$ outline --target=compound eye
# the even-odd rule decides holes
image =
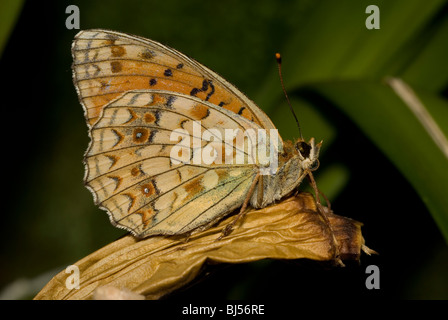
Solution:
[[[311,146],[305,142],[303,141],[298,141],[295,146],[296,148],[304,158],[308,158],[310,154],[311,148]]]
[[[320,163],[318,159],[316,159],[312,164],[309,169],[310,171],[314,171],[318,169],[320,164]]]

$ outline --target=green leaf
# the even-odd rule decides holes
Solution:
[[[448,81],[448,65],[445,60],[448,54],[446,7],[446,1],[439,0],[427,1],[424,6],[419,0],[405,1],[323,1],[304,6],[288,42],[281,52],[283,57],[283,74],[287,91],[303,93],[300,88],[310,88],[344,112],[391,161],[412,185],[422,198],[448,242],[448,198],[444,194],[448,186],[448,165],[442,144],[436,144],[431,135],[407,105],[390,87],[382,82],[387,77],[402,78],[415,89],[424,106],[442,131],[448,129],[448,103],[437,95],[446,92]],[[337,138],[338,124],[326,121],[324,115],[319,115],[317,101],[304,102],[297,95],[294,107],[298,112],[305,136],[312,135],[324,140],[324,149]],[[280,109],[277,105],[282,98],[276,71],[274,67],[255,100],[264,107],[277,125],[282,135],[288,137],[292,132],[288,127],[296,128],[291,120],[280,120],[280,116],[274,110]],[[365,26],[365,8],[372,3],[380,8],[380,30],[368,30]],[[345,178],[341,173],[339,179],[341,189]],[[317,116],[307,110],[314,109]],[[337,194],[336,189],[331,192]]]
[[[321,1],[312,6],[308,6],[295,27],[291,38],[282,50],[285,85],[288,90],[311,83],[344,80],[380,80],[386,76],[404,76],[413,83],[432,89],[437,89],[448,80],[448,72],[440,72],[447,69],[446,63],[441,64],[448,50],[448,41],[446,41],[446,20],[439,23],[433,22],[446,2],[442,0],[427,1],[424,6],[419,0],[409,1],[340,1]],[[268,108],[273,108],[279,96],[277,71],[273,69],[256,100]],[[380,30],[368,30],[365,26],[365,19],[369,16],[365,12],[366,7],[372,3],[380,7]],[[419,78],[423,74],[430,76],[426,71],[431,63],[430,71],[437,71],[437,81]]]
[[[448,156],[434,140],[428,131],[407,105],[394,91],[389,85],[365,82],[347,82],[321,84],[313,87],[315,91],[336,105],[348,115],[356,124],[382,151],[394,164],[413,186],[430,211],[446,239],[448,240],[448,198],[445,193],[448,188]],[[447,137],[448,102],[432,94],[422,91],[417,91],[417,95],[422,102],[423,106]]]
[[[446,59],[448,56],[448,43],[447,39],[448,29],[448,19],[445,19],[431,27],[428,31],[421,34],[420,37],[425,37],[425,42],[413,61],[407,68],[403,70],[400,76],[409,83],[415,86],[424,88],[436,92],[442,91],[448,82],[448,63],[445,63]]]
[[[21,10],[23,2],[22,0],[4,0],[0,2],[0,57],[6,44],[10,34]]]

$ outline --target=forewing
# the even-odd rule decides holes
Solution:
[[[236,88],[214,72],[179,52],[154,41],[139,37],[117,32],[104,30],[88,30],[79,32],[76,36],[72,46],[74,81],[89,127],[95,123],[100,115],[103,107],[126,91],[140,89],[154,89],[167,90],[197,97],[240,115],[265,129],[276,129],[265,113]]]

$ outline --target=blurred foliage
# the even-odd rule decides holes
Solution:
[[[431,1],[422,6],[421,1],[408,1],[404,7],[400,1],[376,3],[381,9],[381,21],[380,30],[371,30],[352,27],[363,22],[359,14],[368,2],[361,1],[345,6],[344,19],[335,14],[341,7],[341,2],[323,2],[306,11],[308,17],[303,19],[303,27],[289,40],[284,52],[287,57],[294,57],[288,65],[291,71],[286,79],[292,90],[305,85],[309,91],[313,91],[346,113],[385,154],[410,182],[427,205],[448,241],[448,198],[443,195],[448,188],[448,158],[437,147],[415,117],[390,89],[381,84],[385,76],[401,77],[422,91],[421,95],[431,95],[435,98],[426,99],[426,107],[442,129],[446,122],[448,111],[446,101],[434,101],[448,83],[448,66],[444,61],[448,54],[448,44],[446,40],[448,20],[435,21],[431,20],[444,3],[443,1]],[[261,91],[259,100],[268,101],[268,107],[275,104],[275,95],[273,89]],[[272,80],[268,79],[266,88],[273,88]],[[307,30],[319,30],[318,34],[305,31]],[[306,121],[306,125],[312,125],[313,121]],[[445,135],[448,135],[448,127],[445,126]],[[445,42],[443,42],[441,34],[445,34]]]
[[[3,117],[10,124],[4,144],[9,166],[4,178],[8,185],[6,192],[0,260],[1,287],[21,277],[36,277],[46,271],[64,267],[121,236],[125,232],[111,227],[105,213],[95,207],[90,194],[83,186],[82,156],[88,144],[87,130],[71,79],[70,43],[77,31],[65,29],[65,7],[72,3],[80,7],[81,29],[104,28],[140,35],[169,45],[201,62],[237,86],[267,112],[287,140],[298,136],[298,131],[286,105],[277,74],[274,52],[282,52],[284,79],[306,139],[312,136],[324,141],[320,168],[316,174],[320,188],[330,196],[334,213],[364,221],[363,233],[369,247],[379,252],[379,256],[362,259],[361,267],[330,270],[301,262],[297,265],[278,262],[263,262],[220,270],[217,276],[173,297],[187,299],[212,296],[238,298],[327,297],[342,296],[347,297],[448,298],[448,252],[443,236],[447,237],[447,161],[406,106],[383,81],[388,76],[400,77],[411,86],[443,131],[447,132],[448,50],[448,3],[440,0],[361,1],[263,0],[254,2],[230,0],[218,2],[168,0],[164,1],[27,1],[4,49],[0,64],[5,85],[4,92],[11,96]],[[364,267],[369,264],[377,264],[382,272],[382,288],[376,292],[366,291]],[[367,5],[377,5],[380,9],[380,30],[368,30],[365,26]],[[3,34],[9,33],[1,24]],[[288,291],[294,287],[293,297]]]
[[[0,3],[0,58],[3,51],[3,49],[8,39],[12,29],[13,28],[21,9],[22,5],[23,5],[23,1],[19,0],[5,0]]]

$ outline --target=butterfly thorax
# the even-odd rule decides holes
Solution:
[[[279,154],[278,165],[278,169],[274,174],[268,175],[263,175],[260,179],[251,198],[251,205],[256,208],[262,208],[284,197],[298,187],[306,175],[318,168],[319,164],[318,156],[322,142],[316,144],[312,137],[308,143],[301,139],[294,142],[290,141],[285,141],[283,147],[283,153]]]

